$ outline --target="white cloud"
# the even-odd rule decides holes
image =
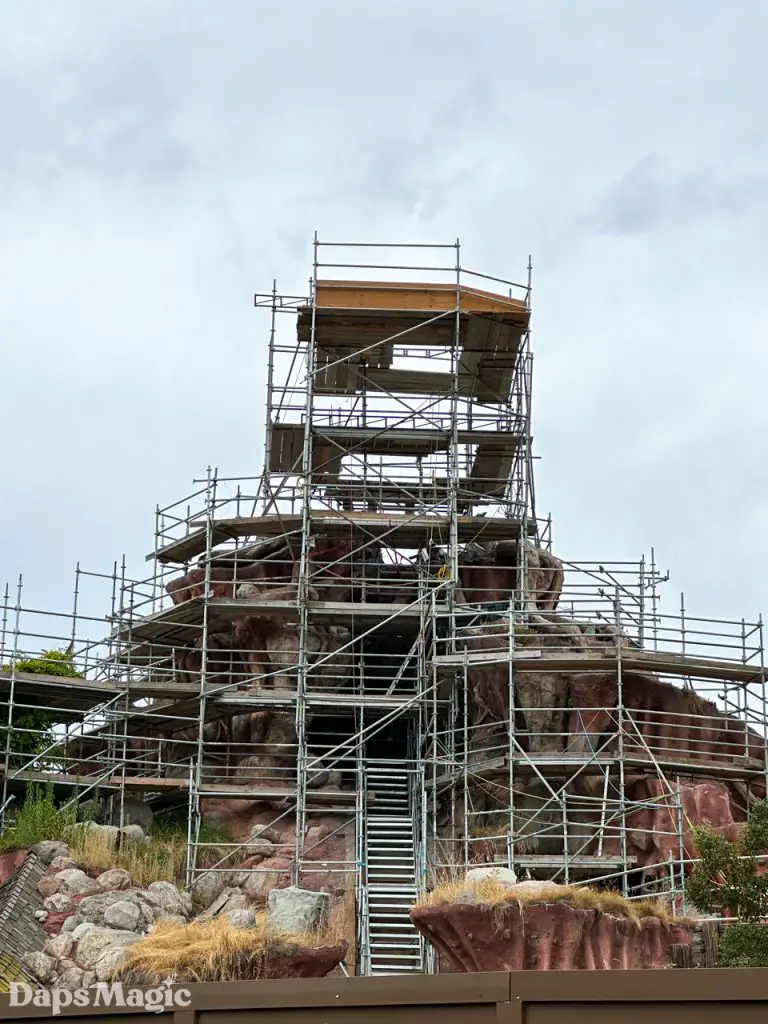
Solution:
[[[461,236],[468,266],[516,278],[533,252],[536,371],[535,423],[542,509],[555,513],[558,548],[566,557],[633,557],[654,542],[701,612],[753,615],[761,603],[764,425],[765,138],[759,127],[765,74],[762,47],[768,15],[752,4],[628,5],[600,2],[479,3],[392,0],[384,5],[177,1],[56,4],[0,2],[0,232],[0,362],[4,415],[1,579],[25,570],[31,594],[47,605],[67,598],[65,567],[77,560],[102,568],[125,548],[136,561],[150,548],[153,505],[173,500],[210,462],[230,473],[257,473],[261,465],[265,322],[251,308],[252,291],[277,281],[286,292],[305,289],[312,236],[445,241]]]

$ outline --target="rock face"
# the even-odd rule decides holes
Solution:
[[[294,887],[283,889],[274,889],[269,893],[268,904],[268,924],[275,929],[291,933],[305,934],[314,932],[321,928],[328,920],[330,900],[328,894],[312,892]]]
[[[86,969],[95,967],[101,956],[109,950],[123,948],[139,941],[140,936],[131,931],[117,930],[105,927],[92,926],[80,938],[75,932],[76,943],[74,956],[77,964]]]
[[[411,912],[412,923],[435,947],[441,959],[441,970],[460,972],[531,970],[605,970],[662,968],[671,966],[671,946],[691,943],[690,931],[679,927],[666,927],[656,918],[644,918],[639,925],[627,919],[593,910],[576,909],[565,903],[510,903],[500,907],[470,901],[436,906],[416,907]]]

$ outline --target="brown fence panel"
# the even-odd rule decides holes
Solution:
[[[157,1024],[163,1020],[173,1024],[695,1024],[754,1024],[768,1021],[768,970],[652,970],[638,971],[525,972],[460,975],[271,981],[187,986],[190,1006],[159,1014],[140,1009],[89,1007],[78,1009],[66,1008],[54,1019],[50,1010],[32,1006],[10,1007],[8,996],[0,996],[0,1020],[52,1021],[73,1024],[86,1018],[88,1024]]]

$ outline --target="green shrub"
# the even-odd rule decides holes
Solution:
[[[727,927],[719,942],[718,965],[724,967],[768,967],[768,929],[767,925],[751,922],[735,922]]]
[[[53,650],[42,651],[36,658],[23,659],[16,662],[16,671],[34,674],[44,674],[72,678],[83,678],[83,674],[76,670],[73,654],[69,651]]]
[[[10,766],[13,771],[24,767],[36,754],[41,753],[54,743],[55,737],[52,728],[56,721],[55,713],[45,709],[32,709],[26,708],[12,718],[13,732],[11,743],[12,755],[10,759]],[[72,653],[68,651],[54,650],[44,650],[39,656],[16,661],[16,671],[31,674],[43,674],[71,678],[83,678],[83,674],[77,671]],[[4,669],[8,671],[10,666],[5,665]],[[2,730],[7,733],[7,724]],[[5,749],[5,739],[1,749]]]
[[[44,787],[32,785],[28,788],[23,805],[19,809],[12,826],[0,840],[0,852],[29,848],[39,842],[46,840],[59,840],[64,839],[69,829],[75,824],[78,810],[74,804],[66,808],[57,808],[53,795],[53,788],[50,784]]]
[[[757,856],[768,849],[768,801],[761,801],[754,805],[747,824],[738,841],[732,842],[710,829],[703,827],[694,829],[694,837],[701,859],[695,866],[686,885],[686,896],[699,912],[714,914],[729,912],[740,920],[727,927],[720,941],[718,961],[719,966],[744,967],[768,967],[768,925],[763,923],[768,915],[768,874],[759,875]]]

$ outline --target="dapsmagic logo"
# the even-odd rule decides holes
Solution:
[[[30,1006],[50,1010],[53,1016],[70,1007],[108,1007],[142,1009],[148,1012],[160,1013],[181,1008],[188,1008],[191,1004],[191,993],[188,989],[175,987],[167,980],[158,986],[144,989],[127,987],[120,983],[97,983],[90,987],[73,990],[58,988],[38,988],[22,983],[12,982],[9,991],[9,1005],[13,1007]]]

